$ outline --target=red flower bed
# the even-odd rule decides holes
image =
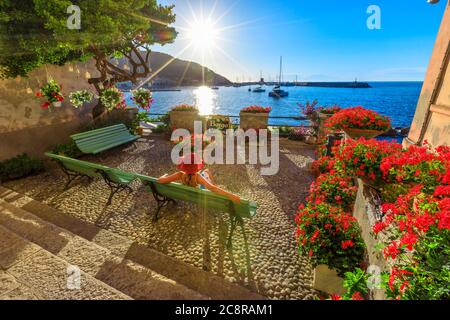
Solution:
[[[349,129],[360,129],[381,131],[386,132],[391,126],[389,118],[382,116],[376,112],[358,106],[353,108],[345,109],[337,113],[330,118],[325,122],[325,126],[332,129],[342,130]]]
[[[329,172],[334,168],[336,160],[333,158],[326,156],[324,156],[317,160],[312,163],[311,170],[316,173],[323,174]]]
[[[248,113],[270,113],[272,109],[271,107],[264,107],[258,106],[254,105],[256,106],[250,106],[241,110],[241,112]]]
[[[422,184],[426,190],[432,192],[440,183],[450,183],[450,147],[440,147],[433,151],[426,147],[412,146],[402,153],[396,153],[386,157],[382,162],[380,168],[384,178],[387,182],[409,184]]]
[[[400,196],[395,203],[382,205],[385,216],[383,221],[376,224],[373,229],[375,234],[385,233],[390,237],[386,242],[383,251],[385,259],[393,261],[386,288],[389,297],[399,299],[418,300],[441,299],[449,296],[448,278],[450,270],[448,269],[450,253],[450,199],[446,193],[442,195],[440,191],[445,189],[436,189],[435,195],[429,195],[423,192],[423,187],[419,185],[413,188],[405,195]]]
[[[342,146],[335,146],[333,152],[339,165],[344,171],[351,172],[360,178],[367,179],[373,182],[379,182],[383,176],[380,170],[380,166],[384,158],[391,155],[394,156],[401,153],[402,147],[400,144],[396,144],[385,141],[378,141],[373,139],[367,140],[361,138],[358,140],[349,140]]]
[[[360,230],[355,218],[341,208],[325,203],[301,205],[296,217],[296,222],[298,226],[296,235],[299,243],[299,250],[304,254],[314,258],[313,263],[314,266],[325,264],[337,270],[338,274],[343,276],[345,272],[353,270],[360,265],[363,258],[365,247],[360,235]]]
[[[188,105],[186,104],[182,104],[184,105],[179,105],[174,107],[171,111],[184,111],[188,112],[193,111],[197,111],[197,108],[194,106]]]
[[[312,204],[319,204],[324,202],[340,206],[346,210],[352,210],[356,196],[357,189],[354,184],[353,178],[347,175],[343,175],[336,173],[333,169],[330,173],[326,173],[319,176],[312,184],[310,188],[310,195],[306,200]]]

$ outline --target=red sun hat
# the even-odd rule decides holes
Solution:
[[[202,158],[196,154],[192,153],[187,155],[180,158],[179,162],[178,169],[186,173],[187,174],[195,174],[202,170],[204,167],[204,162]]]

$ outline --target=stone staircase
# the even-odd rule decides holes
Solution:
[[[114,300],[127,299],[156,300],[196,300],[213,299],[218,300],[263,299],[265,298],[247,289],[231,283],[222,278],[189,265],[141,245],[121,236],[78,219],[30,198],[0,186],[0,299],[88,299]],[[68,289],[68,269],[71,265],[80,269],[80,288]]]

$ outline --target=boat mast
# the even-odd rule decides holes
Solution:
[[[280,58],[280,67],[279,80],[279,84],[281,87],[282,72],[282,55]]]

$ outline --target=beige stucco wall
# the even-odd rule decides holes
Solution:
[[[432,146],[445,145],[450,145],[450,70],[449,66],[450,36],[450,4],[447,5],[436,42],[429,65],[419,101],[409,135],[403,144],[408,145],[415,144],[422,145],[426,139]]]
[[[0,80],[0,161],[25,152],[31,155],[40,156],[57,144],[69,141],[70,134],[77,131],[80,127],[92,121],[91,110],[95,102],[78,110],[72,107],[68,97],[70,92],[82,89],[89,89],[95,93],[95,89],[88,84],[87,79],[97,74],[91,60],[85,63],[69,64],[62,66],[54,66],[48,65],[30,73],[28,78],[21,78]],[[35,97],[35,93],[39,90],[40,86],[46,83],[47,77],[52,77],[62,85],[65,99],[62,107],[54,111],[42,110],[40,106],[43,101]]]

